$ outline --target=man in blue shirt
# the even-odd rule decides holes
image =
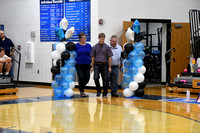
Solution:
[[[4,31],[0,30],[0,47],[3,47],[5,50],[5,55],[7,55],[7,56],[12,58],[12,56],[15,50],[13,48],[15,47],[12,41],[10,40],[12,39],[7,38],[4,33]],[[12,66],[10,72],[8,76],[13,77],[13,69]]]
[[[118,79],[119,67],[120,69],[122,65],[121,56],[122,48],[121,46],[117,44],[117,41],[118,39],[116,35],[112,35],[110,40],[110,44],[108,44],[111,49],[111,50],[113,54],[112,59],[111,70],[112,70],[108,77],[109,77],[110,84],[111,88],[111,95],[114,97],[118,97],[117,90],[118,92]]]

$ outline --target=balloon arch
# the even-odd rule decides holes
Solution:
[[[124,89],[123,94],[126,97],[130,97],[134,95],[138,97],[142,97],[144,94],[144,89],[146,85],[146,84],[144,81],[145,77],[144,76],[145,71],[146,73],[146,69],[144,65],[143,60],[145,56],[145,54],[143,50],[144,49],[144,45],[140,42],[144,36],[142,35],[144,34],[140,34],[140,25],[138,21],[139,20],[136,20],[131,28],[129,27],[125,35],[128,42],[124,44],[124,50],[121,55],[124,60],[123,63],[122,71],[123,75],[123,80],[121,84],[122,88]]]
[[[53,93],[56,97],[60,98],[61,97],[72,97],[73,95],[73,89],[75,86],[75,82],[74,84],[76,70],[75,65],[75,59],[77,55],[75,51],[74,52],[75,46],[76,45],[72,42],[63,42],[68,39],[71,38],[74,33],[74,27],[72,27],[67,30],[68,24],[68,22],[66,18],[63,18],[60,23],[60,27],[56,27],[55,29],[55,33],[58,38],[61,41],[53,44],[53,50],[55,51],[52,51],[51,56],[53,60],[53,66],[51,69],[52,74],[53,76],[53,80],[54,80],[51,85],[53,89]]]

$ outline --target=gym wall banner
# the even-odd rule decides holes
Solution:
[[[4,32],[4,25],[1,25],[0,23],[0,30],[3,30]]]
[[[74,35],[67,41],[79,41],[78,34],[81,32],[85,32],[87,41],[90,41],[91,37],[90,32],[90,0],[40,0],[40,40],[41,42],[52,41],[59,41],[55,34],[55,30],[54,29],[56,26],[59,27],[59,23],[64,16],[65,16],[68,21],[68,29],[72,27],[75,27],[75,31]]]

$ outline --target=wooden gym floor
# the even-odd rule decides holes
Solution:
[[[96,97],[96,90],[86,90],[86,92],[89,96],[89,98],[80,98],[78,89],[74,89],[74,97],[71,99],[63,98],[65,99],[58,99],[52,96],[52,89],[48,86],[26,85],[22,85],[18,88],[19,92],[15,95],[8,94],[4,95],[0,94],[0,133],[4,132],[7,133],[28,133],[32,132],[37,133],[200,133],[200,104],[171,101],[164,101],[167,99],[185,98],[185,94],[173,93],[166,92],[165,87],[149,87],[145,88],[145,97],[140,99],[136,98],[124,98],[122,95],[122,90],[119,90],[120,97],[116,98],[108,95],[108,98]],[[191,99],[196,99],[198,95],[191,95]]]

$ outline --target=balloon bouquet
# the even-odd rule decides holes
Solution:
[[[146,69],[143,64],[143,60],[145,56],[145,54],[143,50],[144,48],[144,46],[140,41],[143,39],[144,35],[141,31],[140,33],[140,24],[137,19],[131,28],[129,27],[125,35],[128,42],[124,44],[124,50],[121,55],[124,60],[123,63],[122,71],[123,75],[123,80],[121,84],[122,88],[124,89],[123,94],[126,97],[130,97],[134,95],[138,97],[142,97],[144,94],[144,89],[146,85],[146,84],[144,81],[145,77],[144,76],[145,71],[146,73]]]
[[[67,30],[68,24],[68,22],[66,18],[64,18],[60,21],[59,26],[61,27],[56,27],[55,29],[55,33],[58,38],[59,38],[60,42],[54,43],[53,46],[53,50],[54,50],[51,54],[53,61],[53,66],[51,69],[52,74],[53,76],[53,80],[54,80],[51,85],[53,89],[53,95],[54,93],[55,97],[61,98],[59,97],[72,97],[73,93],[73,90],[72,90],[75,86],[74,79],[75,81],[75,75],[76,71],[75,66],[75,59],[77,54],[76,53],[74,50],[75,48],[75,44],[72,42],[67,42],[65,45],[64,41],[69,39],[74,33],[74,27],[72,27]]]

